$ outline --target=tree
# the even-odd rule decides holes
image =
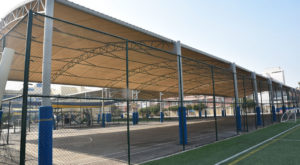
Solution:
[[[111,110],[112,116],[120,116],[121,114],[121,109],[117,106],[113,104],[112,106],[111,104]]]
[[[149,107],[141,108],[138,110],[139,114],[143,116],[144,118],[146,115],[147,114],[152,115],[156,115],[156,116],[160,115],[160,108],[159,104],[155,105]]]
[[[204,104],[202,103],[198,104],[195,104],[193,107],[194,110],[199,110],[199,104],[202,111],[204,109],[208,107]]]
[[[189,104],[186,106],[187,110],[192,110],[193,109],[193,105]]]
[[[178,106],[170,106],[168,109],[171,111],[177,111],[178,110]]]

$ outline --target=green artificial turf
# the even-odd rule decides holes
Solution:
[[[197,165],[201,164],[205,165],[214,164],[231,156],[244,150],[265,140],[276,135],[281,132],[295,125],[295,123],[281,123],[279,124],[275,124],[248,134],[246,134],[222,141],[211,144],[189,151],[183,153],[157,160],[146,163],[144,165],[158,165],[162,164],[183,165]],[[279,152],[280,148],[273,151],[275,153]],[[263,155],[260,159],[266,159]],[[295,151],[300,151],[299,146],[296,146],[299,148]],[[253,162],[249,164],[255,164],[258,162]],[[244,160],[239,163],[242,163],[247,160]],[[286,147],[283,144],[282,148]],[[270,159],[273,157],[269,155]],[[269,162],[265,164],[270,164]]]
[[[286,136],[284,135],[281,136],[270,142],[268,142],[272,144],[266,145],[266,147],[262,147],[256,152],[252,154],[247,154],[245,158],[235,163],[238,165],[254,165],[252,164],[261,165],[265,165],[269,164],[276,165],[295,165],[300,163],[300,127],[297,127],[288,132]],[[235,162],[234,161],[234,160],[231,161],[227,163]]]

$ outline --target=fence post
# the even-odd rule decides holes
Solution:
[[[292,100],[293,108],[297,107],[296,106],[295,93],[295,89],[293,88],[291,88],[291,92],[292,96],[291,95],[292,98]]]
[[[278,94],[278,89],[276,86],[275,90],[276,104],[277,118],[280,123],[279,112],[279,110],[278,112],[279,108],[279,104],[278,99],[279,101]]]
[[[129,119],[130,115],[129,117],[129,73],[128,68],[129,70],[128,53],[128,40],[126,40],[126,98],[127,108],[126,106],[127,114],[127,136],[128,158],[128,164],[130,165],[130,158],[131,160],[130,155],[130,134]]]
[[[236,67],[235,63],[232,63],[231,66],[232,71],[233,75],[234,88],[235,104],[235,109],[236,125],[236,131],[238,135],[241,130],[241,120],[240,109],[238,97],[238,89],[237,76]]]
[[[290,105],[291,103],[289,92],[289,89],[287,87],[286,91],[287,99],[287,107],[288,109],[292,107]]]
[[[1,98],[0,103],[0,127],[2,123],[2,117],[3,113],[2,106],[2,97],[0,97]],[[5,34],[2,38],[2,50],[1,51],[3,52],[6,45],[6,37]],[[4,89],[3,91],[5,91],[5,86]]]
[[[253,87],[254,89],[254,96],[256,107],[256,113],[257,117],[256,121],[257,119],[256,124],[257,126],[261,126],[262,124],[261,118],[261,114],[260,114],[261,112],[258,99],[257,87],[256,74],[257,73],[252,72]]]
[[[7,132],[8,130],[7,135],[7,144],[9,144],[9,140],[10,128],[10,121],[11,115],[10,117],[11,109],[11,101],[9,101],[9,105],[8,109],[9,107],[8,111],[9,109],[8,114],[8,120],[7,118],[8,123],[8,127]],[[0,120],[0,122],[1,122],[1,121]]]
[[[162,123],[164,120],[164,114],[162,108],[162,103],[163,105],[162,101],[162,97],[163,93],[161,92],[159,93],[160,97],[160,122]]]
[[[28,14],[27,30],[26,43],[25,58],[24,75],[23,92],[22,109],[22,113],[21,122],[22,120],[21,127],[21,133],[20,152],[20,165],[25,165],[25,161],[26,143],[26,126],[27,112],[28,86],[29,76],[30,56],[31,45],[32,29],[32,22],[33,14],[31,10],[30,10]]]
[[[280,84],[281,95],[282,107],[282,114],[284,114],[286,110],[285,102],[284,99],[283,90],[283,86],[284,85]]]
[[[261,81],[259,81],[259,85],[260,99],[261,110],[262,118],[262,122],[263,128],[265,126],[264,119],[264,109],[263,105],[262,94]]]
[[[243,95],[244,93],[243,102],[243,109],[247,112],[245,113],[246,117],[246,129],[248,133],[248,119],[247,108],[246,95],[245,80],[245,76],[243,76]]]
[[[299,108],[298,101],[298,90],[296,89],[294,89],[295,101],[296,107]]]
[[[276,112],[274,104],[274,97],[272,83],[272,79],[270,78],[268,79],[269,89],[269,101],[272,113],[272,120],[271,120],[272,122],[276,122]]]
[[[216,109],[216,105],[215,92],[215,88],[214,73],[214,68],[215,67],[211,66],[211,75],[212,81],[213,97],[213,105],[214,115],[215,125],[216,141],[218,141],[218,127],[217,122]]]
[[[179,93],[180,105],[178,111],[179,109],[179,125],[180,143],[182,144],[183,148],[183,150],[185,150],[185,146],[187,142],[187,136],[186,119],[185,110],[186,110],[183,103],[184,97],[183,83],[182,70],[182,58],[181,49],[181,45],[180,41],[177,41],[175,44],[175,51],[177,55],[177,65],[178,69]]]

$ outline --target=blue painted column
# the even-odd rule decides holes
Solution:
[[[241,123],[241,119],[240,106],[237,106],[236,108],[236,112],[237,124],[237,128],[240,132],[241,130],[241,125],[242,127]]]
[[[99,125],[101,117],[100,112],[97,116],[97,122]]]
[[[225,110],[223,108],[222,113],[222,117],[225,117]]]
[[[105,127],[105,113],[102,113],[102,125],[100,126]]]
[[[132,112],[132,124],[135,125],[136,124],[135,119],[136,121],[135,112]]]
[[[106,116],[106,122],[111,122],[112,117],[111,113],[107,113]]]
[[[256,108],[257,122],[256,121],[257,126],[261,126],[262,125],[261,112],[260,108],[258,105]]]
[[[160,112],[160,122],[162,123],[164,120],[164,113],[162,112]]]
[[[2,121],[2,117],[3,113],[2,109],[0,109],[0,124]]]
[[[272,106],[272,116],[273,122],[276,122],[276,113],[275,106]]]
[[[38,149],[38,164],[41,165],[52,165],[52,140],[53,120],[53,110],[51,106],[43,106],[39,108],[39,130]]]
[[[180,144],[183,144],[183,141],[185,145],[186,143],[187,145],[187,134],[186,119],[186,108],[184,107],[181,108],[180,106],[178,110],[179,120],[179,130]],[[183,139],[184,137],[184,140]]]
[[[199,107],[199,118],[203,117],[202,116],[202,111],[201,107]],[[200,106],[202,105],[198,105]]]

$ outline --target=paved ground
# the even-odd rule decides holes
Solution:
[[[127,148],[127,130],[125,125],[121,125],[117,126],[110,126],[106,128],[89,128],[67,129],[55,130],[53,134],[53,156],[54,164],[126,164],[128,155]],[[182,145],[179,145],[178,121],[169,121],[164,123],[154,122],[140,122],[137,126],[130,125],[131,161],[133,163],[139,163],[159,157],[182,151]],[[215,122],[213,118],[209,118],[207,119],[187,120],[188,142],[186,149],[189,149],[216,141]],[[218,129],[218,136],[219,140],[236,135],[235,118],[233,117],[219,117],[217,121]],[[31,132],[28,132],[27,137],[27,164],[37,164],[37,136],[37,127],[32,126]],[[250,131],[255,129],[255,117],[250,115],[248,117],[248,125]],[[11,145],[12,149],[15,145]],[[266,115],[264,119],[266,120]]]
[[[101,164],[126,163],[128,154],[127,149],[127,134],[125,125],[118,127],[70,130],[59,130],[54,133],[53,145],[54,147],[54,163],[59,164]],[[182,151],[182,145],[179,145],[178,122],[176,121],[163,123],[155,122],[140,123],[139,125],[131,126],[130,136],[131,148],[131,154],[130,154],[132,163],[139,163],[144,161]],[[188,145],[185,147],[188,149],[215,141],[215,128],[213,119],[207,119],[203,120],[188,120],[187,131],[188,129]],[[218,123],[219,127],[218,131],[220,139],[236,135],[235,128],[235,121],[233,117],[225,118],[219,118]],[[29,136],[27,145],[31,152],[37,147],[37,141],[35,136]]]

